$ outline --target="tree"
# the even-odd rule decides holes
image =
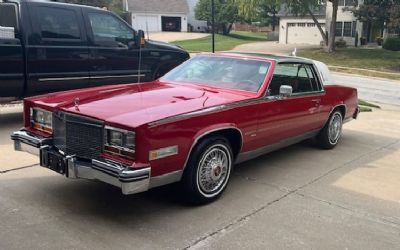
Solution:
[[[389,11],[389,23],[387,24],[387,28],[391,29],[394,32],[398,34],[400,38],[400,3],[399,2],[395,3]]]
[[[331,52],[335,51],[336,28],[337,13],[338,9],[339,1],[337,0],[330,0],[328,1],[332,2],[332,14],[331,21],[329,29],[330,29],[328,41],[327,46],[327,52],[329,53],[333,53]]]
[[[281,0],[260,0],[256,1],[252,0],[247,1],[245,0],[238,0],[237,3],[238,3],[239,15],[246,19],[253,20],[255,19],[262,20],[268,19],[272,25],[273,32],[277,24],[277,18],[276,16],[280,9],[281,5]]]
[[[217,33],[221,33],[221,31],[223,35],[228,35],[232,28],[233,23],[238,20],[238,9],[235,0],[215,0],[215,28]],[[211,12],[211,0],[200,0],[197,4],[195,8],[195,15],[196,19],[201,20],[205,20],[210,24],[212,19]]]
[[[350,9],[357,18],[359,20],[367,24],[367,29],[369,32],[373,23],[378,24],[381,30],[382,35],[385,28],[394,29],[398,28],[400,23],[400,6],[400,0],[364,0],[362,4],[360,4],[357,9],[356,7]],[[369,37],[369,34],[366,35]]]
[[[303,16],[309,14],[319,30],[324,41],[327,46],[328,44],[328,38],[321,25],[315,15],[314,11],[321,7],[321,0],[237,0],[238,2],[239,14],[246,16],[254,16],[260,9],[263,4],[266,4],[270,6],[281,6],[284,5],[292,14]],[[280,11],[278,9],[276,12]],[[275,7],[275,11],[277,8]]]

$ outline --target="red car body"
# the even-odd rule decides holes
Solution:
[[[102,151],[101,157],[132,171],[140,170],[145,168],[149,169],[148,177],[142,186],[131,190],[123,189],[124,193],[136,193],[157,186],[181,180],[190,156],[199,141],[208,136],[217,134],[222,135],[229,140],[235,161],[240,162],[253,158],[280,147],[294,143],[316,135],[325,126],[333,110],[341,110],[344,121],[356,118],[358,113],[357,89],[335,85],[324,86],[323,90],[307,95],[292,96],[285,98],[269,98],[267,92],[276,64],[283,61],[289,62],[310,61],[296,58],[279,58],[243,55],[205,55],[209,57],[222,57],[268,61],[270,65],[261,88],[256,92],[228,89],[215,88],[198,84],[181,83],[159,80],[149,83],[109,86],[51,94],[29,98],[24,100],[24,111],[25,123],[22,132],[42,140],[51,139],[52,135],[32,128],[30,114],[31,107],[36,107],[53,112],[63,112],[100,121],[105,125],[136,132],[136,147],[134,159],[129,159],[121,155]],[[176,146],[176,152],[169,156],[150,160],[149,151]],[[16,143],[16,150],[23,150],[21,144],[28,144],[25,140],[16,134],[12,136]],[[112,181],[107,181],[102,177],[95,176],[94,178],[119,186]],[[48,144],[41,141],[35,147]]]

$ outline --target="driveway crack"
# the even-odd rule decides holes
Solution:
[[[400,229],[400,218],[393,217],[381,216],[364,211],[345,206],[331,201],[322,199],[309,194],[297,192],[295,192],[295,195],[301,196],[301,197],[310,199],[318,202],[327,204],[330,206],[332,206],[349,212],[353,215],[363,219],[366,219],[370,221],[387,225]],[[398,222],[394,220],[399,220]]]
[[[285,194],[243,216],[218,229],[203,236],[182,249],[192,249],[201,248],[202,244],[206,242],[211,238],[228,230],[233,227],[239,223],[246,221],[268,207],[293,194],[302,195],[298,191],[312,184],[334,172],[351,164],[363,158],[372,154],[388,148],[400,142],[400,139],[399,139],[392,142],[370,151],[359,156],[334,168],[315,178],[303,185],[292,190],[274,185],[261,182],[257,181],[257,178],[252,178],[238,174],[242,178],[249,181],[271,186],[276,188],[282,191],[286,190]],[[386,219],[382,219],[381,221],[387,224],[389,223],[397,227],[398,223],[390,221]],[[338,205],[335,206],[351,211],[351,209]],[[334,204],[330,202],[326,201],[328,204]]]
[[[4,174],[10,172],[19,170],[33,167],[38,165],[38,163],[34,164],[33,164],[21,167],[10,169],[2,171],[0,171],[0,174]]]

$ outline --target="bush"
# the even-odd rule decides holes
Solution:
[[[383,44],[383,48],[387,50],[396,51],[400,51],[400,38],[387,38]]]
[[[338,48],[345,48],[347,45],[346,41],[341,38],[339,40],[335,42],[335,46]]]

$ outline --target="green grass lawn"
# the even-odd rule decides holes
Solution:
[[[267,41],[267,37],[265,33],[247,32],[233,32],[226,36],[218,34],[217,33],[215,37],[215,41],[216,51],[223,51],[230,50],[239,45],[242,44],[254,42],[260,42]],[[177,45],[182,47],[186,50],[190,52],[211,52],[212,48],[211,47],[211,35],[203,38],[190,40],[178,41],[170,42]]]
[[[375,70],[380,72],[368,72],[364,70],[342,69],[338,68],[333,70],[372,76],[383,77],[400,80],[400,52],[384,50],[385,49],[374,49],[352,48],[346,48],[342,49],[338,49],[335,53],[327,53],[322,49],[309,49],[301,50],[297,53],[298,56],[310,58],[321,61],[330,66],[334,66],[364,69]],[[390,74],[392,73],[399,73],[397,74]]]

